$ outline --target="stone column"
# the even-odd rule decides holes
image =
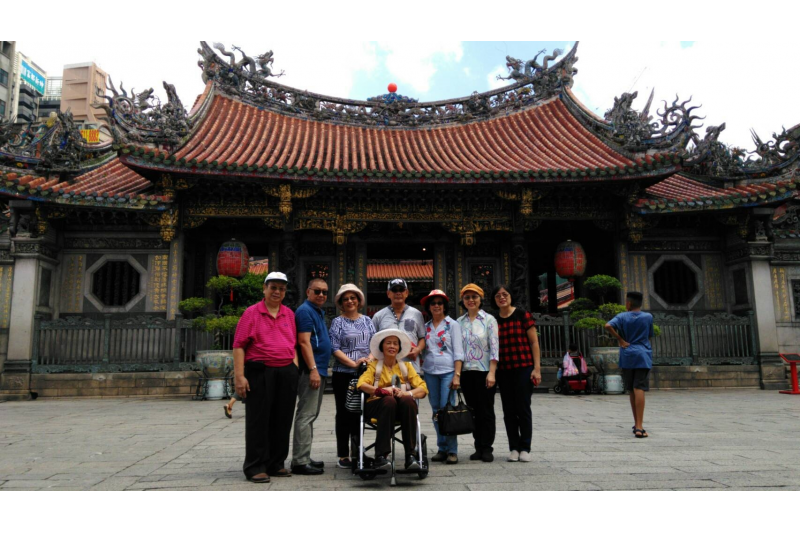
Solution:
[[[785,374],[784,364],[779,355],[775,308],[770,265],[768,258],[751,257],[750,268],[752,277],[753,299],[753,307],[757,332],[758,359],[761,373],[761,388],[767,390],[785,389],[788,385]]]
[[[530,310],[529,299],[529,272],[528,247],[526,242],[522,233],[517,233],[512,239],[511,262],[511,288],[516,299],[513,303],[515,307],[521,307],[527,310]]]
[[[36,234],[36,223],[32,202],[11,200],[10,205],[12,211],[10,255],[13,259],[13,277],[6,272],[2,282],[11,279],[11,292],[8,316],[3,322],[8,324],[8,334],[7,355],[0,381],[0,399],[30,399],[30,377],[34,352],[34,322],[40,287],[39,273],[41,262],[57,263],[55,251],[48,247]],[[5,314],[4,307],[0,307],[0,313]],[[9,265],[4,268],[10,271],[12,267]],[[0,296],[5,292],[0,289]]]
[[[280,268],[280,272],[286,274],[289,280],[286,297],[285,296],[284,305],[293,308],[300,303],[298,287],[298,274],[298,249],[295,235],[293,231],[285,231],[282,240],[279,260]]]
[[[183,258],[184,242],[185,238],[183,232],[179,230],[170,243],[169,253],[168,276],[167,320],[174,320],[178,309],[178,305],[182,296]]]
[[[367,267],[367,243],[359,242],[356,246],[355,277],[355,284],[364,294],[366,299],[368,300],[368,290]],[[368,301],[364,303],[365,309],[369,303]]]

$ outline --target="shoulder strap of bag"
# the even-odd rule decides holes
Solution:
[[[380,380],[384,365],[384,361],[378,361],[375,371],[375,375],[374,388],[378,388]]]

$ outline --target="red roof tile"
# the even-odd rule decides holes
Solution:
[[[216,94],[201,124],[190,140],[175,155],[175,159],[251,167],[280,167],[313,169],[400,172],[431,172],[577,170],[632,165],[631,160],[615,152],[587,130],[569,112],[561,101],[557,100],[510,115],[482,122],[429,129],[389,130],[329,124],[282,115],[241,103]]]
[[[699,209],[713,207],[732,207],[755,204],[769,203],[793,196],[800,182],[800,178],[785,179],[772,182],[765,182],[726,188],[721,188],[680,175],[674,175],[657,184],[645,190],[649,197],[639,199],[636,203],[637,207],[653,210],[664,210],[671,211],[687,209]]]
[[[261,276],[269,273],[269,259],[257,261],[251,261],[249,265],[249,273],[252,274]]]
[[[15,196],[28,197],[55,198],[60,200],[101,201],[111,199],[118,203],[148,203],[152,205],[172,201],[169,197],[145,195],[141,194],[151,187],[151,182],[120,162],[115,156],[112,160],[70,181],[61,181],[58,177],[46,178],[33,175],[18,175],[14,173],[0,174],[0,189],[5,183],[10,193]],[[134,202],[134,198],[142,201]]]
[[[404,261],[396,263],[372,264],[367,264],[367,281],[389,281],[393,279],[400,278],[410,281],[430,281],[434,280],[433,261]]]

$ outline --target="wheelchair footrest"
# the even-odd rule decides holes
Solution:
[[[367,474],[370,475],[384,475],[388,473],[388,470],[384,469],[379,469],[365,468],[363,469],[356,469],[354,472],[355,475]]]

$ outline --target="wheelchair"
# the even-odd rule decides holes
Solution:
[[[417,447],[416,451],[418,459],[419,469],[408,471],[404,469],[398,469],[396,463],[396,444],[403,446],[402,438],[397,437],[402,430],[400,423],[396,422],[392,433],[391,446],[391,459],[390,466],[391,476],[390,487],[397,487],[397,475],[417,475],[420,480],[427,479],[429,472],[429,465],[427,449],[427,436],[421,433],[421,427],[419,415],[419,400],[415,400],[417,405],[416,428],[416,439]],[[365,446],[365,431],[372,431],[377,432],[377,420],[373,419],[365,420],[366,394],[361,393],[360,429],[358,447],[359,451],[358,458],[354,465],[354,474],[366,481],[374,480],[377,476],[386,474],[390,471],[383,468],[374,468],[374,459],[367,457],[366,453],[376,447],[375,443]]]

